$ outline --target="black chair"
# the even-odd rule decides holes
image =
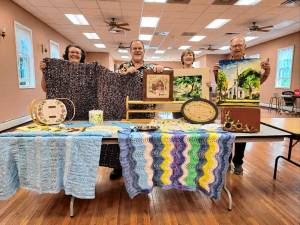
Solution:
[[[288,107],[292,107],[291,111],[294,112],[296,111],[294,111],[295,107],[295,101],[294,92],[292,91],[283,91],[282,93],[282,97],[284,101],[284,105]]]

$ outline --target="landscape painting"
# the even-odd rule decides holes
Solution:
[[[217,85],[216,90],[217,99],[216,100],[218,105],[236,105],[255,106],[259,106],[260,92],[260,59],[243,59],[241,60],[221,60],[219,63],[220,68],[218,74],[216,84]]]
[[[186,101],[190,99],[197,98],[207,98],[209,94],[209,71],[204,68],[198,69],[195,68],[191,69],[178,69],[174,70],[173,89],[173,97],[174,101]]]

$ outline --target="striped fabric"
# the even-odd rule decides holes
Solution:
[[[128,130],[124,130],[119,132],[120,157],[126,188],[131,199],[140,193],[149,193],[156,186],[166,189],[175,188],[181,190],[190,190],[192,191],[199,190],[211,198],[220,199],[221,191],[224,184],[224,179],[228,166],[228,161],[234,140],[234,136],[229,133],[221,131],[210,131],[200,130],[196,132],[143,132],[136,132]]]

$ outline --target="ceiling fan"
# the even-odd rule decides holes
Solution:
[[[270,31],[269,28],[272,28],[273,26],[274,25],[264,26],[261,27],[256,24],[256,22],[252,22],[252,24],[249,28],[250,31],[266,32],[268,32]]]
[[[212,45],[208,45],[208,47],[202,47],[198,49],[203,50],[213,51],[218,50],[217,48],[213,48]]]
[[[118,48],[119,49],[129,49],[130,47],[131,46],[127,46],[123,44],[125,43],[119,43]]]
[[[109,27],[109,31],[113,33],[117,33],[125,31],[130,31],[130,29],[124,26],[129,26],[129,24],[127,23],[118,23],[116,18],[112,18],[108,21],[105,21],[105,22]]]

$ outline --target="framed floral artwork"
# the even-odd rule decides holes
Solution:
[[[166,70],[161,73],[154,73],[153,71],[147,70],[144,73],[144,96],[143,100],[146,101],[172,101],[173,99],[173,70]]]

